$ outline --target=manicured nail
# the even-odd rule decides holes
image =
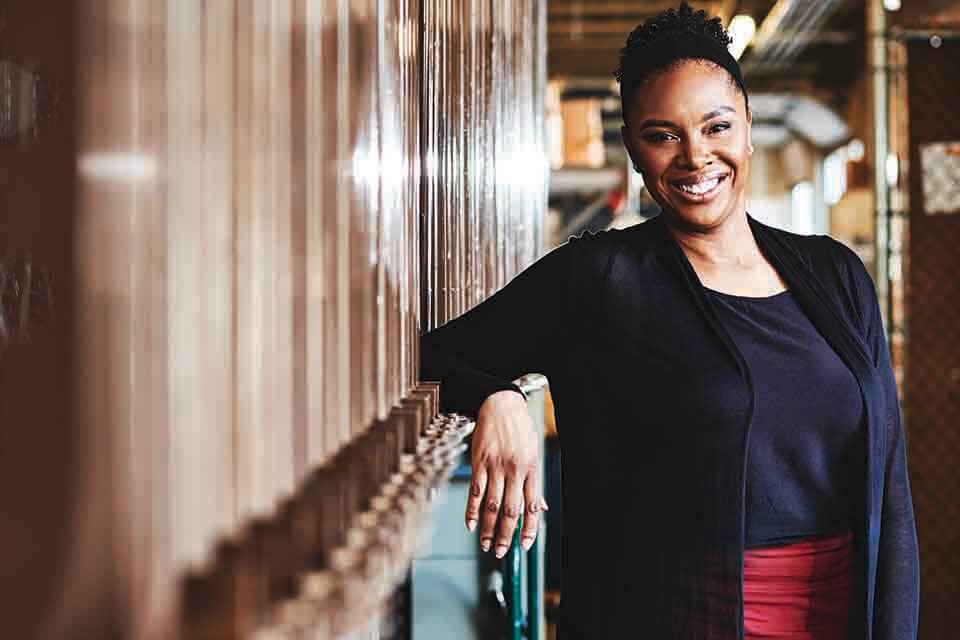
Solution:
[[[474,531],[477,525],[477,520],[475,519],[471,519],[467,521],[467,527],[470,532]]]
[[[498,545],[495,554],[498,559],[503,558],[507,551],[508,547],[504,545]]]
[[[533,544],[534,538],[530,537],[525,537],[522,541],[522,547],[524,551],[529,551]]]
[[[490,550],[491,544],[491,539],[488,538],[481,541],[481,548],[484,552],[488,552]]]

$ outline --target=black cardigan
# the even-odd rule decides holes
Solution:
[[[549,253],[476,308],[422,337],[421,378],[441,381],[443,408],[474,415],[485,398],[527,372],[544,373],[551,385],[563,455],[563,592],[559,633],[564,640],[608,638],[733,639],[743,638],[742,582],[745,456],[754,399],[750,372],[688,260],[660,218],[630,228],[574,238]],[[856,254],[827,236],[802,236],[769,227],[748,216],[757,243],[794,293],[809,318],[855,375],[864,403],[866,509],[855,531],[856,570],[851,638],[915,639],[920,596],[918,549],[897,393],[873,283]]]

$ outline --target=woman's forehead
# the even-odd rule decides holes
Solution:
[[[724,69],[705,61],[691,60],[680,64],[651,76],[634,90],[630,102],[631,115],[646,114],[655,115],[669,113],[691,115],[699,120],[700,116],[719,110],[726,107],[738,113],[744,112],[744,103],[733,80]]]

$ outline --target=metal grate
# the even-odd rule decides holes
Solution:
[[[906,294],[909,331],[904,406],[908,418],[907,431],[911,480],[917,521],[921,560],[921,638],[949,637],[960,624],[960,610],[955,605],[960,569],[960,432],[960,316],[960,210],[945,214],[930,214],[925,206],[920,148],[928,143],[960,140],[960,123],[955,116],[960,108],[960,87],[956,80],[956,71],[960,66],[960,40],[941,40],[937,48],[925,40],[908,43],[908,91],[910,155],[909,269]]]

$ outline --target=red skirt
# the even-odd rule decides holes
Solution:
[[[835,535],[813,536],[791,544],[744,549],[744,617],[745,639],[753,640],[772,638],[788,640],[848,640],[848,612],[851,595],[853,532]]]

